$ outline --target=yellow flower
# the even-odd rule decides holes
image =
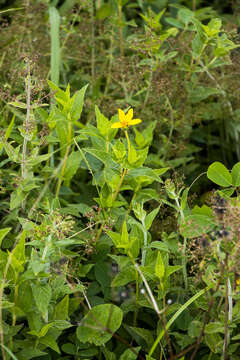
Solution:
[[[126,114],[120,109],[118,109],[119,118],[119,122],[117,122],[111,125],[111,128],[127,128],[128,126],[135,125],[141,122],[143,120],[137,119],[133,119],[133,109],[131,108]]]

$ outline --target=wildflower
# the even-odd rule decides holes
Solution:
[[[143,120],[137,119],[133,119],[133,109],[131,108],[126,114],[120,109],[118,109],[119,117],[119,122],[117,122],[111,125],[111,128],[126,128],[129,126],[135,125],[141,122]]]

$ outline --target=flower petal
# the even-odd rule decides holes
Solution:
[[[124,110],[118,109],[119,119],[120,122],[125,122],[126,116],[124,112],[122,111]]]
[[[111,126],[111,128],[122,128],[123,126],[121,122],[115,122],[117,123],[113,123]]]
[[[129,126],[134,125],[135,125],[142,122],[142,120],[140,119],[133,119],[129,121],[128,124]]]
[[[125,116],[126,116],[126,121],[129,122],[132,120],[133,116],[133,108],[131,108]]]

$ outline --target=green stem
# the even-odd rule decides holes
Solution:
[[[146,255],[147,249],[147,231],[145,223],[145,222],[144,218],[141,222],[142,222],[143,230],[144,240],[144,244],[142,254],[142,258],[141,265],[144,266],[145,266]]]
[[[127,140],[128,148],[128,160],[130,155],[131,149],[131,147],[129,138],[127,130],[124,130],[125,135]]]
[[[118,6],[118,15],[120,24],[119,27],[119,31],[120,47],[120,54],[122,58],[124,55],[123,37],[123,33],[122,20],[122,7],[120,3]]]

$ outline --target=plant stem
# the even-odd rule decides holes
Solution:
[[[28,58],[27,60],[27,74],[26,83],[27,103],[27,112],[25,121],[24,126],[24,132],[25,132],[23,144],[22,159],[21,170],[23,179],[25,179],[27,175],[26,166],[27,145],[28,140],[27,139],[29,129],[30,121],[31,101],[31,81],[30,66],[30,62]]]
[[[144,266],[145,264],[146,257],[147,245],[147,231],[145,223],[145,221],[146,220],[142,219],[143,232],[144,238],[144,244],[142,252],[142,256],[141,265]]]
[[[124,55],[123,37],[123,31],[122,20],[123,22],[122,17],[122,8],[121,4],[118,4],[118,12],[119,24],[120,22],[119,27],[119,34],[120,44],[119,42],[120,46],[120,54],[122,58]]]
[[[95,23],[96,7],[95,0],[92,0],[92,13],[91,30],[91,69],[92,87],[92,95],[95,81]]]

